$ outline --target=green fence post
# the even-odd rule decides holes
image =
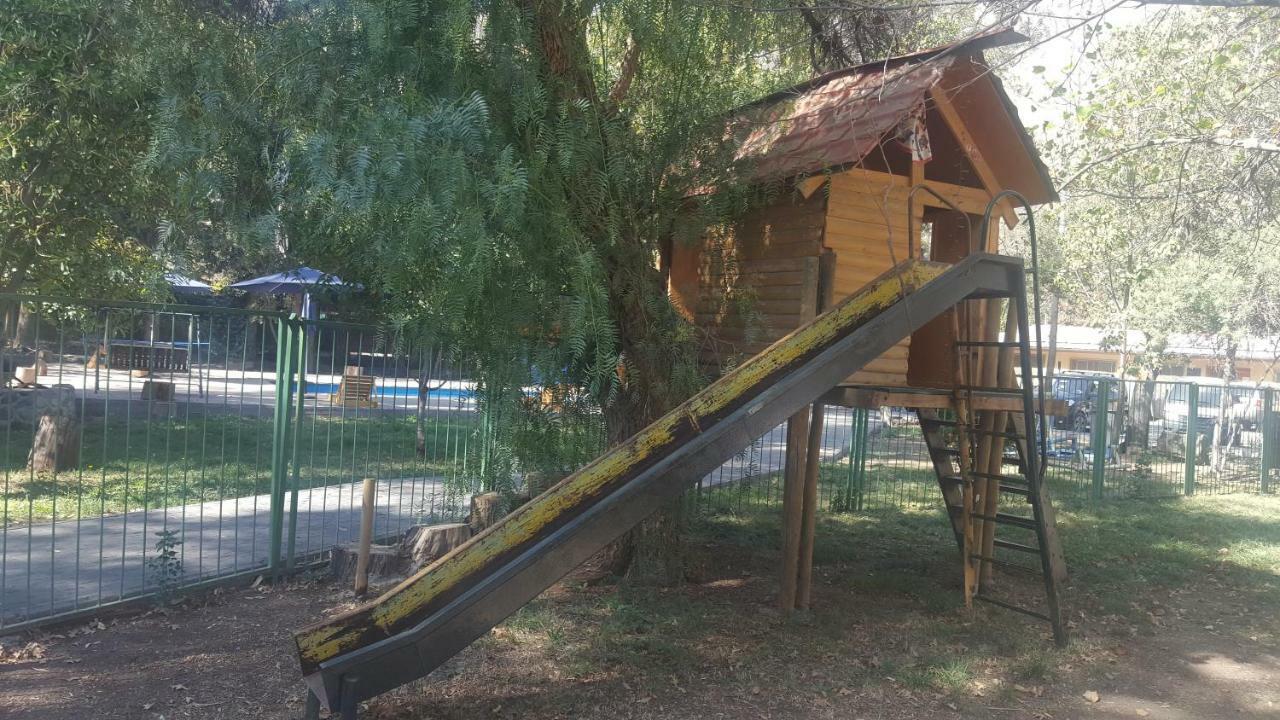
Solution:
[[[282,318],[277,320],[276,392],[273,422],[272,472],[270,502],[270,529],[268,571],[274,579],[279,577],[283,533],[284,493],[287,480],[286,443],[287,445],[290,411],[290,382],[292,373],[293,339],[287,323]]]
[[[858,435],[858,451],[856,461],[856,498],[855,509],[860,511],[865,508],[866,462],[868,438],[869,409],[863,408],[858,411],[859,422],[857,431]]]
[[[296,367],[291,371],[289,386],[291,393],[295,381],[297,388],[293,427],[291,464],[292,468],[286,559],[286,570],[292,573],[295,558],[297,519],[300,483],[299,440],[305,406],[306,357],[306,328],[304,322],[290,323],[291,332],[296,334],[297,351],[293,361]]]
[[[1101,501],[1104,491],[1105,466],[1108,432],[1110,393],[1110,381],[1105,379],[1099,379],[1095,401],[1095,416],[1093,420],[1091,441],[1092,449],[1092,476],[1091,499]]]
[[[844,496],[843,511],[848,512],[856,509],[855,490],[857,479],[857,460],[860,446],[859,441],[859,430],[862,410],[858,408],[851,408],[851,424],[850,447],[848,455],[848,468]]]
[[[1259,428],[1262,436],[1261,441],[1260,474],[1260,492],[1266,493],[1270,491],[1270,471],[1274,461],[1273,457],[1275,450],[1272,435],[1274,431],[1274,419],[1272,415],[1274,392],[1270,387],[1263,390],[1262,405],[1260,409]]]
[[[1186,461],[1184,475],[1184,494],[1190,496],[1195,494],[1197,457],[1198,453],[1198,385],[1193,383],[1188,385],[1188,400],[1186,446]]]

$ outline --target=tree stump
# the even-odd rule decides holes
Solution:
[[[404,563],[398,546],[390,545],[370,545],[369,578],[397,575],[403,571]],[[334,546],[330,566],[331,574],[345,586],[350,586],[355,579],[359,553],[359,543],[354,542]]]
[[[409,528],[404,535],[400,545],[400,552],[408,560],[409,566],[408,571],[413,572],[433,562],[458,546],[466,542],[471,536],[471,527],[464,523],[433,525],[419,525]]]
[[[175,385],[171,382],[163,381],[147,380],[143,385],[141,392],[141,399],[163,402],[172,401],[175,396]]]
[[[60,403],[46,409],[40,416],[28,459],[28,469],[37,472],[59,472],[76,467],[79,463],[79,423],[72,408]]]
[[[38,374],[35,367],[31,366],[27,367],[19,367],[14,370],[14,380],[20,385],[29,387],[37,384]]]
[[[501,516],[501,496],[496,492],[489,492],[472,496],[469,523],[472,533],[477,534],[497,521]]]

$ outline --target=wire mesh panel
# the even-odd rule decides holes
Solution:
[[[471,494],[481,490],[490,454],[484,444],[492,433],[475,377],[440,348],[416,343],[375,328],[326,322],[307,323],[302,334],[305,360],[294,389],[301,388],[292,429],[293,475],[290,485],[288,533],[294,543],[286,551],[289,557],[312,556],[358,538],[361,507],[361,488],[364,478],[375,479],[374,537],[383,540],[399,537],[410,526],[421,523],[455,521],[467,517]]]
[[[149,593],[165,592],[266,565],[270,530],[269,492],[272,476],[272,431],[276,415],[278,316],[207,307],[143,305],[110,306],[36,300],[12,300],[0,348],[0,491],[0,628]]]

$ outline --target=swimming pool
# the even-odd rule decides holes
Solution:
[[[374,395],[385,397],[418,397],[418,388],[414,385],[388,385],[376,384],[373,391]],[[474,391],[469,389],[449,388],[439,388],[428,391],[428,398],[447,399],[470,399],[474,397]],[[332,395],[338,393],[339,383],[322,383],[306,382],[306,394]],[[298,386],[296,382],[292,384],[292,391],[296,393]]]

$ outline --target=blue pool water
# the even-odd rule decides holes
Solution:
[[[397,385],[385,386],[377,384],[372,392],[376,395],[386,397],[416,397],[418,392],[417,387],[412,385]],[[450,388],[430,389],[427,397],[442,399],[467,399],[473,397],[473,391],[464,389]],[[339,387],[339,383],[322,383],[306,382],[306,394],[337,394]],[[292,388],[293,392],[297,393],[297,383],[295,382]]]

